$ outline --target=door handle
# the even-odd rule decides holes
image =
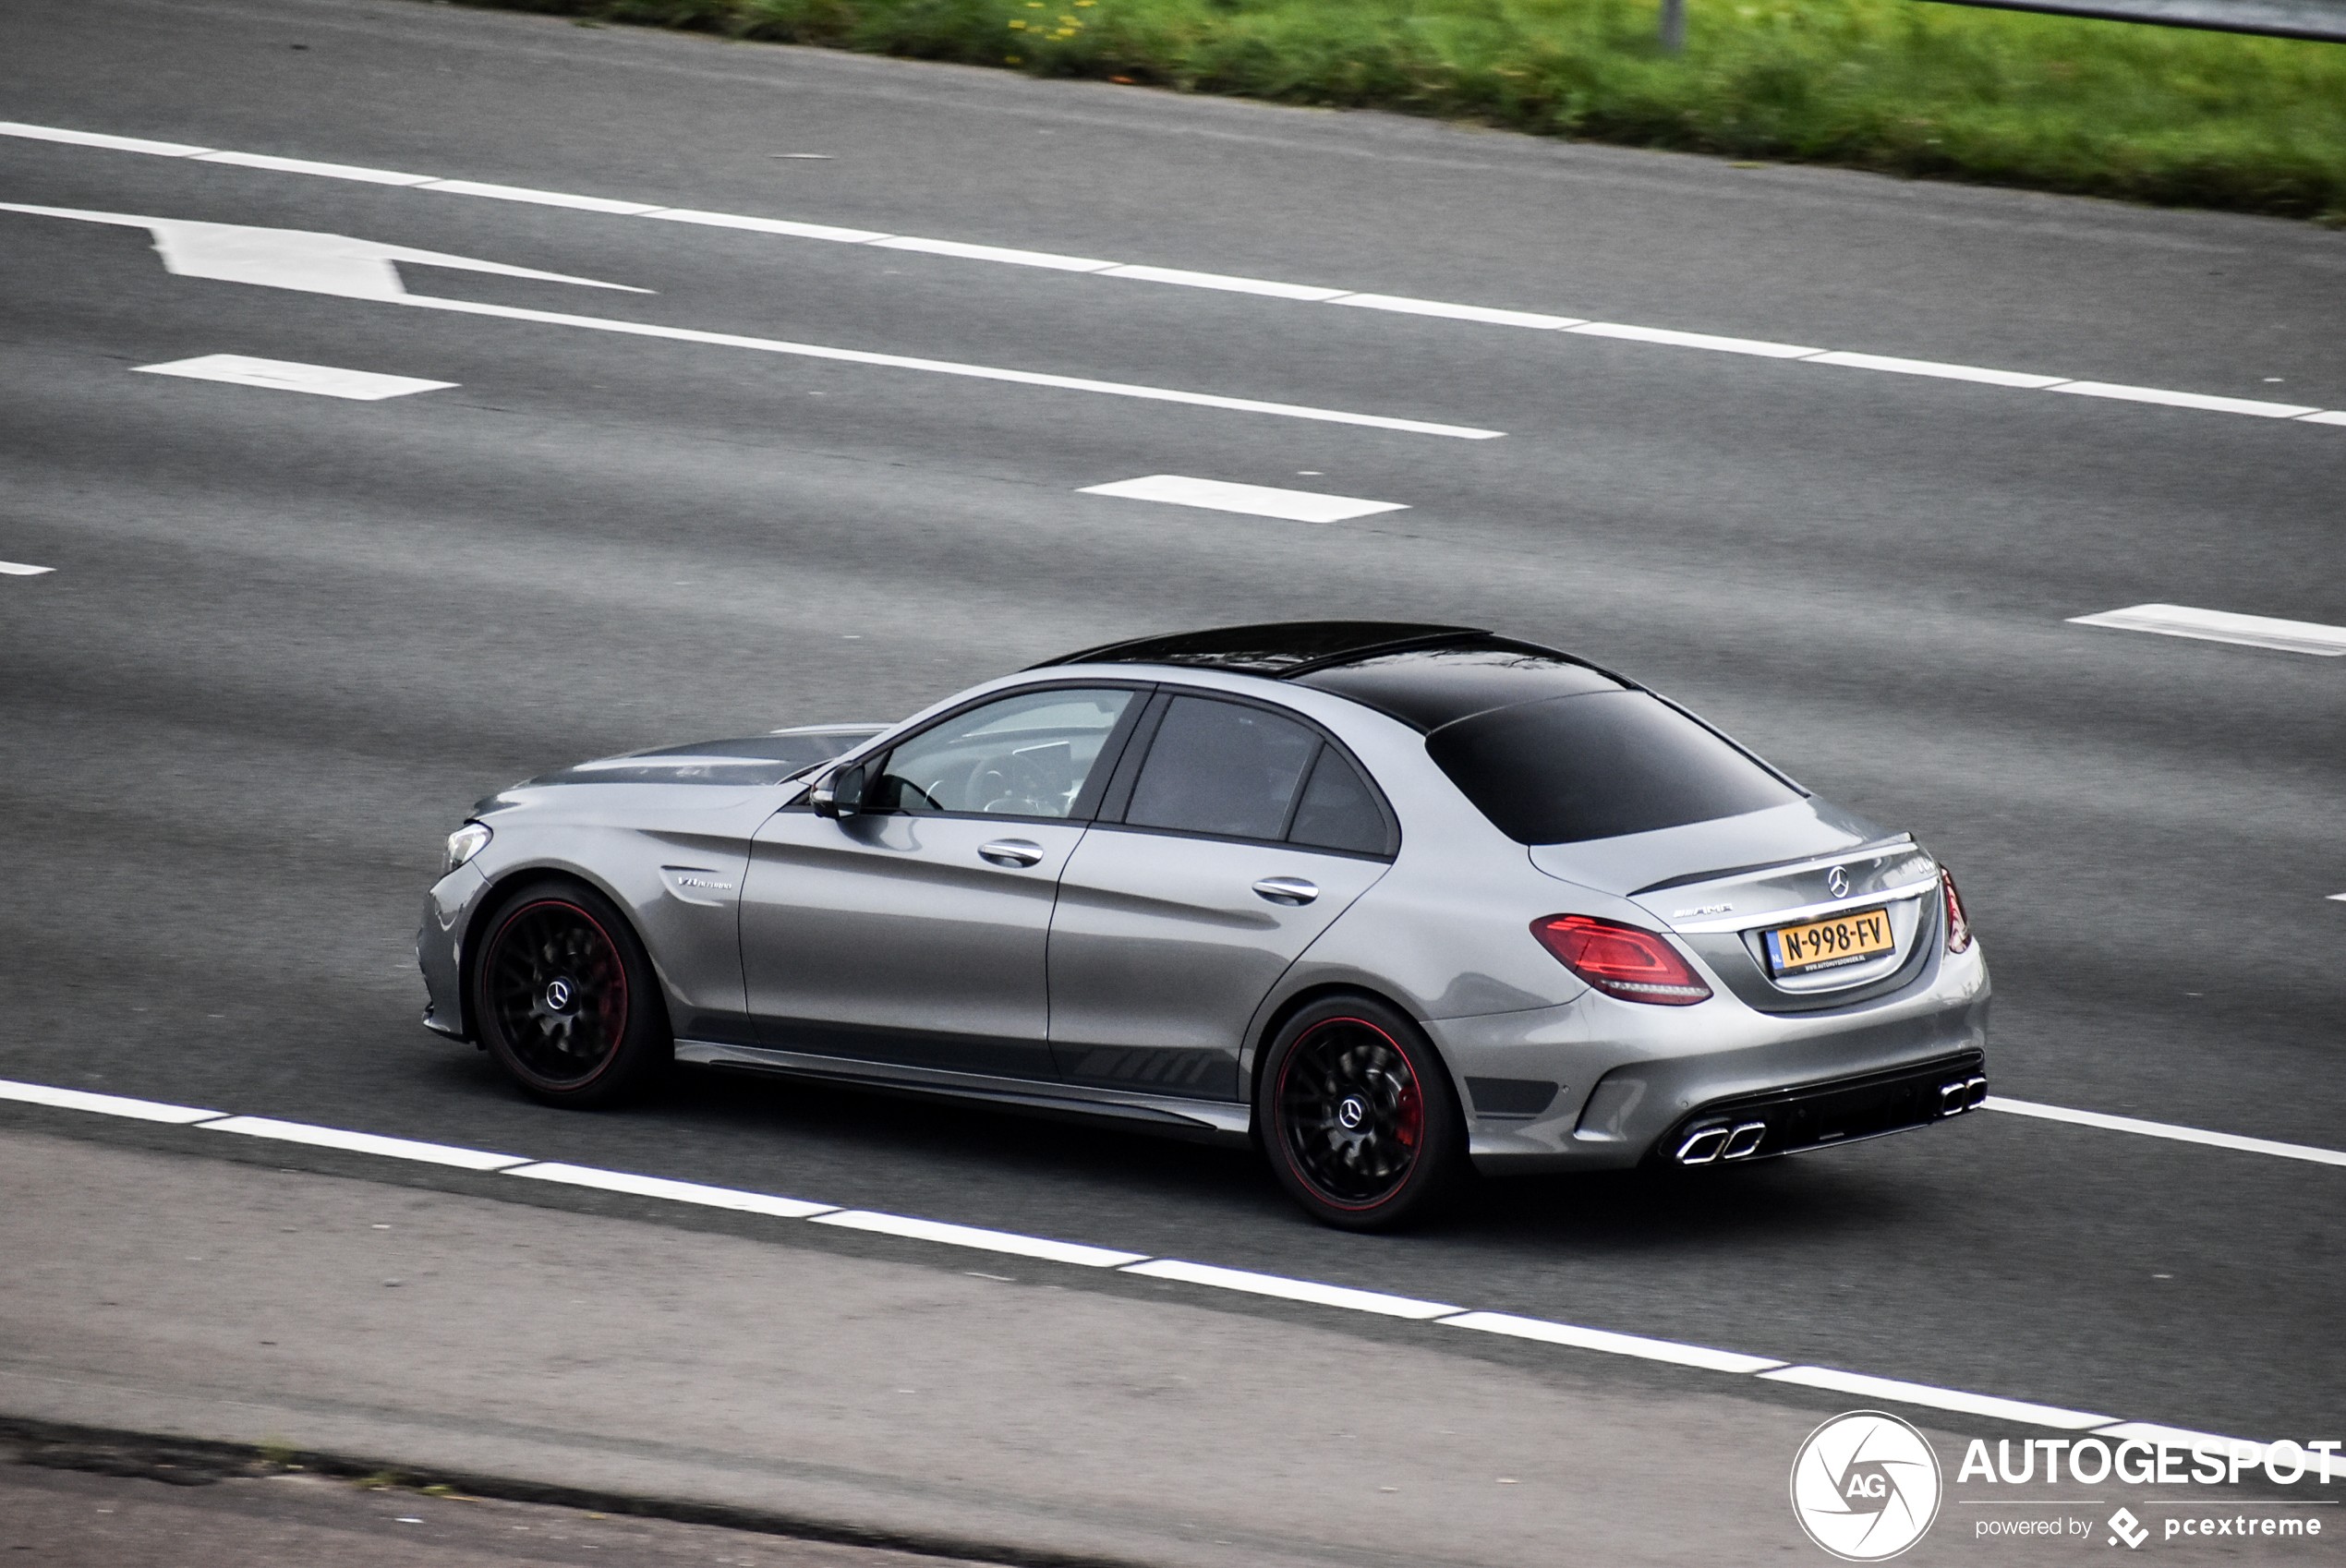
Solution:
[[[1300,906],[1313,901],[1320,893],[1315,884],[1302,878],[1290,876],[1274,876],[1262,879],[1253,884],[1253,891],[1267,901],[1290,906]]]
[[[1027,839],[1006,838],[988,842],[979,847],[977,854],[988,862],[1002,866],[1033,867],[1044,858],[1044,851],[1041,846]]]

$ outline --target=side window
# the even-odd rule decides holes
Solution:
[[[992,702],[949,718],[894,748],[885,758],[865,793],[865,810],[917,814],[987,814],[1039,817],[1066,817],[1134,694],[1127,690],[1060,690],[1022,694]]]
[[[1313,768],[1288,837],[1297,845],[1373,855],[1387,854],[1390,849],[1387,824],[1374,794],[1353,764],[1332,745],[1324,745]]]
[[[1123,816],[1128,825],[1259,839],[1280,838],[1300,784],[1321,742],[1304,726],[1258,708],[1206,698],[1176,697],[1167,709]]]

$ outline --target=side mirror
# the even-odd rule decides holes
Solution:
[[[809,798],[812,808],[818,816],[839,820],[853,818],[860,813],[868,776],[867,765],[859,764],[834,770],[817,781],[811,789]]]

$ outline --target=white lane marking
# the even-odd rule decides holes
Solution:
[[[0,202],[1,211],[151,229],[170,270],[178,273],[512,320],[866,365],[1467,440],[1496,440],[1506,432],[1294,404],[661,326],[654,324],[410,295],[392,263],[404,260],[610,288],[628,287],[331,235],[209,223]]]
[[[1761,1379],[1990,1417],[2069,1430],[2082,1430],[2109,1426],[2115,1418],[2058,1407],[1809,1366],[1791,1366],[1755,1374]]]
[[[1732,1373],[1749,1374],[1785,1365],[1783,1360],[1493,1312],[1473,1311],[1441,1320],[1442,1326],[1472,1329],[1504,1335]]]
[[[539,1162],[507,1167],[502,1174],[560,1184],[789,1219],[808,1218],[834,1211],[834,1206],[784,1197],[553,1162]]]
[[[721,333],[417,296],[405,296],[395,302],[422,308],[828,360],[1240,412],[1472,440],[1499,439],[1503,431],[1124,383]]]
[[[100,149],[171,157],[190,157],[212,151],[199,146],[10,122],[0,122],[0,135]]]
[[[198,153],[192,161],[393,186],[415,186],[429,183],[434,176],[409,174],[352,165],[233,151]]]
[[[1457,1316],[1463,1309],[1458,1307],[1359,1289],[1179,1260],[1161,1259],[1127,1265],[1122,1272],[1416,1321],[1425,1321]]]
[[[201,1124],[202,1129],[235,1133],[263,1139],[487,1172],[531,1163],[522,1156],[509,1155],[391,1137],[246,1116],[236,1116]]]
[[[0,1099],[140,1120],[186,1125],[224,1118],[227,1113],[65,1088],[11,1080],[0,1080]]]
[[[1091,263],[1090,259],[1006,247],[742,215],[734,215],[419,175],[409,187],[495,197],[615,214],[658,218],[851,244],[876,244],[981,260],[1002,260],[1135,280],[1171,283],[1314,303],[1344,304],[1488,324],[1567,331],[1668,346],[1682,346],[1984,383],[2021,390],[2042,390],[2346,427],[2344,412],[1863,354],[1831,352],[1779,343],[1431,301],[1137,264]],[[172,157],[196,157],[301,174],[391,183],[388,171],[264,155],[223,154],[197,146],[0,121],[0,136]]]
[[[1148,1255],[863,1210],[840,1210],[812,1217],[815,1224],[1090,1267],[1113,1268],[1141,1260]]]
[[[1102,271],[1115,265],[1109,261],[1022,249],[944,240],[937,240],[906,236],[887,236],[870,240],[874,247],[926,253],[959,259],[983,260],[1055,270],[1085,272]]]
[[[624,216],[641,215],[659,210],[664,204],[636,202],[458,179],[429,179],[415,188]]]
[[[2346,657],[2346,627],[2214,610],[2156,602],[2067,619],[2072,623],[2221,642],[2325,657]]]
[[[2321,411],[2310,405],[2300,405],[2085,380],[2071,380],[2049,389],[2057,392],[2273,418],[2294,418]]]
[[[1100,275],[1308,302],[1332,300],[1348,293],[1345,290],[1139,264],[1108,264]]]
[[[1201,1285],[1498,1333],[1579,1348],[1651,1359],[1716,1358],[1685,1363],[1733,1370],[1732,1362],[1757,1363],[1760,1377],[1940,1408],[1960,1409],[2070,1429],[2086,1416],[2061,1408],[1812,1367],[1792,1367],[1735,1353],[1493,1313],[1469,1312],[1454,1307],[1360,1290],[1167,1260],[1134,1261],[1119,1270]],[[145,1120],[178,1121],[436,1164],[452,1164],[449,1154],[500,1163],[509,1158],[403,1140],[352,1133],[1,1080],[0,1098]],[[829,1210],[809,1219],[906,1237],[1009,1250],[994,1242],[1052,1249],[1023,1254],[1088,1263],[1094,1258],[1146,1259],[1144,1255],[859,1211]],[[502,1166],[502,1174],[575,1173],[574,1177],[540,1174],[538,1177],[658,1196],[691,1193],[759,1199],[763,1196],[515,1158]],[[2100,1433],[2164,1434],[2196,1440],[2206,1435],[2140,1423],[2115,1423],[2096,1416]],[[775,1204],[797,1204],[803,1200],[772,1198]]]
[[[23,576],[33,576],[54,573],[55,569],[51,567],[7,561],[0,561],[0,575]]]
[[[350,400],[375,401],[453,387],[459,383],[218,353],[189,359],[134,368],[140,372],[309,393]]]
[[[685,209],[669,208],[640,214],[649,218],[842,243],[860,244],[889,237],[880,232]]]
[[[2043,390],[2062,385],[2065,378],[1835,350],[1812,356],[1803,363],[1857,368],[1989,384],[2025,390]]]
[[[1311,523],[1330,523],[1407,508],[1406,504],[1168,475],[1155,475],[1081,488],[1079,492]]]
[[[2010,1099],[1990,1094],[1983,1103],[1984,1108],[2046,1120],[2312,1163],[2346,1167],[2346,1152],[2200,1129],[2187,1127]]]
[[[2328,900],[2346,902],[2346,892],[2333,895],[2326,896]]]
[[[402,298],[406,290],[393,263],[405,262],[635,293],[653,292],[636,287],[318,232],[265,228],[82,210],[0,202],[0,211],[150,230],[167,271],[173,274],[361,298]]]
[[[1373,294],[1348,294],[1324,301],[1336,305],[1536,330],[1556,330],[1585,324],[1585,319],[1548,315],[1523,311]]]
[[[1563,330],[1568,332],[1666,345],[1688,347],[1773,358],[1804,358],[1821,355],[1825,350],[1760,340],[1597,321],[1590,321]]]

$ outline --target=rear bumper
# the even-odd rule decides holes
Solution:
[[[1649,1157],[1660,1163],[1691,1166],[1762,1158],[1870,1139],[1929,1125],[1970,1111],[1984,1101],[1988,1090],[1983,1052],[1972,1049],[1907,1067],[1781,1089],[1712,1102],[1687,1116],[1652,1146]]]

